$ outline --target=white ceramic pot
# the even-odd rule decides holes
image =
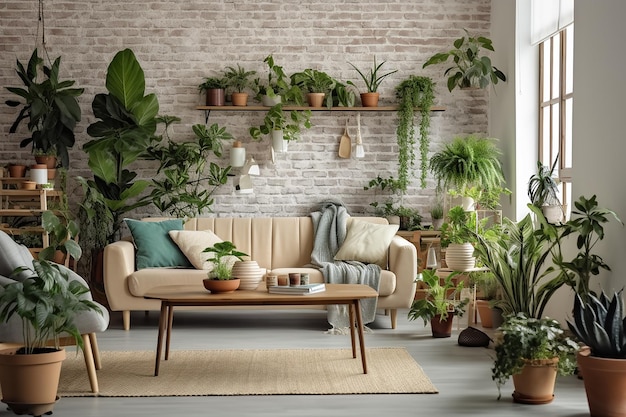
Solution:
[[[552,224],[560,224],[563,219],[563,208],[559,205],[543,205],[542,208],[543,213],[547,221]]]
[[[447,266],[452,270],[461,272],[469,270],[475,267],[476,258],[473,256],[474,248],[471,243],[455,244],[454,243],[447,246],[445,258]]]
[[[239,278],[240,282],[239,288],[243,290],[256,290],[260,283],[266,271],[265,269],[259,267],[257,261],[238,261],[233,265],[232,272],[233,278]]]
[[[271,107],[277,104],[281,103],[281,96],[278,95],[274,97],[270,97],[270,96],[265,95],[261,97],[261,99],[263,106]]]
[[[272,146],[275,152],[279,153],[283,152],[287,152],[288,145],[288,141],[287,141],[283,139],[284,135],[284,134],[282,130],[272,130],[271,134],[272,140]]]
[[[473,198],[464,196],[463,198],[462,196],[462,206],[464,211],[473,211],[475,206],[475,202]]]

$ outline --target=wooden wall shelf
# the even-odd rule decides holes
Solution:
[[[398,110],[398,106],[359,107],[341,107],[339,106],[330,108],[324,107],[294,106],[285,105],[282,109],[287,111],[294,110],[301,111],[308,110],[316,112],[394,112]],[[251,105],[247,106],[197,106],[196,110],[213,111],[233,111],[237,112],[244,111],[267,111],[272,107],[262,106]],[[430,112],[440,112],[445,111],[445,108],[440,106],[433,106]]]

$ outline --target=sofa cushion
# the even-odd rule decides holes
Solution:
[[[175,231],[168,232],[172,239],[195,268],[211,272],[214,268],[213,260],[216,253],[202,251],[205,249],[213,246],[217,243],[224,241],[210,230],[196,231]],[[232,267],[239,259],[234,256],[226,256],[222,258],[222,262]]]
[[[390,225],[376,224],[365,221],[361,221],[353,220],[348,228],[346,238],[334,258],[336,260],[353,261],[357,261],[369,264],[376,264],[385,269],[387,265],[387,254],[389,246],[399,227],[398,225]]]
[[[138,297],[142,297],[151,290],[158,286],[175,285],[198,285],[198,289],[204,289],[203,283],[203,279],[207,278],[207,271],[194,269],[150,268],[145,269],[133,272],[128,278],[128,288],[131,294]]]
[[[136,269],[139,270],[146,268],[163,267],[182,267],[189,268],[191,265],[188,260],[175,243],[173,242],[168,233],[171,230],[183,230],[183,223],[182,219],[175,219],[156,222],[147,222],[130,219],[123,219],[129,228],[136,248]]]

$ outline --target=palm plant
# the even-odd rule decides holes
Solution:
[[[228,86],[234,88],[237,92],[242,93],[247,88],[251,86],[251,82],[250,77],[256,74],[256,71],[247,71],[237,63],[237,69],[231,66],[227,67],[227,71],[224,72],[224,80]]]

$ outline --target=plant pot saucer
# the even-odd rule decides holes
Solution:
[[[554,394],[548,397],[542,398],[537,398],[527,397],[518,393],[515,390],[512,395],[514,402],[524,404],[538,405],[551,403],[554,398]]]
[[[19,415],[26,414],[30,414],[36,416],[40,416],[46,414],[51,414],[55,403],[61,398],[57,395],[55,401],[51,403],[41,404],[37,404],[19,403],[2,400],[15,414]]]

